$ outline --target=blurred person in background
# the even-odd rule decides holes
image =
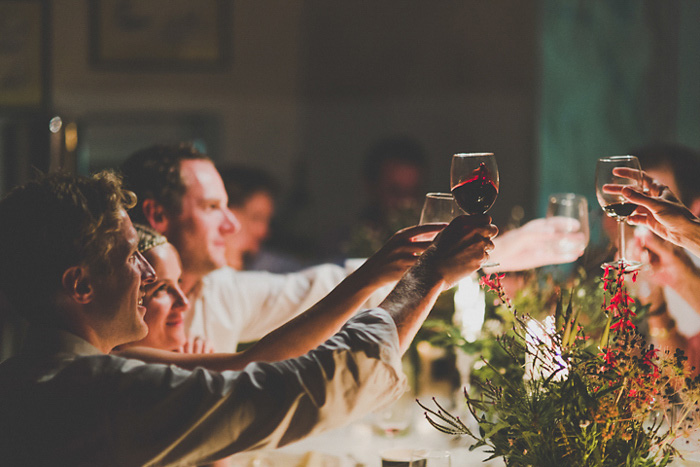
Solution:
[[[335,236],[339,237],[331,243],[341,244],[339,248],[345,257],[367,257],[389,238],[395,231],[418,222],[425,192],[425,183],[429,169],[427,155],[421,143],[409,137],[393,137],[379,140],[369,149],[362,167],[362,179],[365,191],[366,200],[358,219],[350,226],[344,228]]]
[[[290,254],[269,247],[265,244],[271,233],[271,225],[275,211],[277,198],[280,190],[279,185],[272,175],[263,169],[242,165],[236,165],[219,169],[228,197],[228,206],[239,222],[240,230],[226,236],[226,257],[227,265],[236,270],[256,270],[280,273],[298,271],[304,267],[304,263]]]
[[[648,323],[650,336],[660,345],[683,348],[697,367],[700,362],[700,269],[700,258],[687,250],[657,236],[644,227],[635,230],[634,241],[630,243],[631,252],[641,258],[649,267],[640,272],[637,283],[637,294],[649,304]],[[691,148],[677,144],[654,144],[639,148],[632,152],[640,161],[642,169],[657,183],[665,186],[696,216],[700,216],[700,154]]]

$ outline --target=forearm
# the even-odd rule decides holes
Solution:
[[[429,265],[429,261],[420,261],[417,265],[408,271],[380,306],[389,312],[397,327],[401,352],[405,352],[432,308],[441,292],[446,289],[448,285]]]
[[[265,336],[253,346],[243,353],[252,361],[264,361],[271,362],[299,356],[315,348],[339,330],[348,319],[354,315],[377,288],[379,284],[373,284],[358,270],[346,278],[327,295],[308,310]]]

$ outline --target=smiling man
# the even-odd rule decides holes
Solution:
[[[342,281],[343,306],[323,312],[324,303],[317,306],[321,318],[314,321],[313,332],[303,333],[298,340],[299,349],[290,349],[290,355],[313,348],[335,332],[374,292],[396,282],[430,243],[414,241],[417,235],[428,232],[437,233],[442,226],[422,226],[400,233],[349,277],[347,269],[333,264],[326,264],[285,275],[262,272],[237,271],[226,266],[225,237],[236,231],[239,224],[227,206],[228,198],[222,179],[212,161],[187,143],[177,145],[156,145],[134,153],[121,166],[127,188],[136,193],[139,202],[130,214],[134,222],[150,226],[167,237],[180,254],[183,267],[181,286],[191,303],[191,312],[186,315],[188,335],[204,337],[218,352],[236,352],[237,343],[256,340],[312,307]],[[374,296],[376,305],[383,296]]]
[[[497,231],[487,216],[459,217],[443,231],[378,308],[358,314],[325,343],[299,358],[270,364],[252,363],[242,371],[184,370],[171,365],[149,364],[108,354],[115,347],[143,337],[147,331],[142,303],[145,285],[154,280],[153,270],[137,251],[136,232],[125,212],[134,200],[112,173],[102,173],[90,178],[53,174],[14,190],[0,204],[0,289],[33,327],[22,351],[0,365],[0,460],[4,466],[131,466],[200,465],[247,449],[282,446],[307,435],[346,423],[396,398],[405,388],[400,359],[440,293],[481,265]]]

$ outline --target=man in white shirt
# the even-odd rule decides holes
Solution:
[[[4,465],[21,466],[69,465],[73,466],[200,465],[247,449],[282,446],[310,434],[340,425],[394,399],[403,390],[405,379],[400,370],[400,359],[438,296],[444,289],[482,265],[497,230],[486,216],[460,217],[450,224],[404,276],[379,308],[358,314],[324,344],[299,358],[270,364],[252,363],[242,371],[211,372],[201,368],[189,372],[172,366],[145,363],[108,354],[114,347],[143,338],[147,332],[143,306],[144,286],[154,280],[154,271],[137,250],[137,236],[126,211],[133,203],[133,195],[122,189],[118,178],[107,171],[90,178],[53,174],[14,190],[0,204],[0,289],[33,327],[21,353],[0,364],[0,459]]]
[[[180,254],[183,268],[181,287],[190,300],[191,310],[185,317],[189,335],[204,337],[218,352],[234,352],[239,342],[256,340],[311,307],[343,280],[344,306],[326,314],[315,325],[317,333],[300,335],[300,344],[312,348],[334,332],[375,292],[394,283],[430,243],[414,239],[418,234],[437,233],[439,226],[419,226],[398,234],[349,277],[350,270],[333,264],[320,265],[300,272],[282,275],[262,272],[237,271],[226,266],[224,237],[236,231],[237,221],[227,207],[228,197],[219,173],[211,160],[188,144],[151,146],[130,156],[121,167],[126,187],[137,194],[138,204],[129,214],[134,222],[148,225],[167,237]],[[384,297],[375,295],[373,305]]]

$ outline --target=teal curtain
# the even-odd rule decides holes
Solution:
[[[678,142],[700,148],[700,31],[696,24],[700,16],[700,2],[692,0],[541,0],[540,46],[541,62],[538,138],[539,149],[537,210],[540,215],[544,213],[548,195],[555,192],[576,192],[588,196],[591,209],[596,207],[594,183],[595,162],[599,157],[626,153],[636,147],[655,141]]]

